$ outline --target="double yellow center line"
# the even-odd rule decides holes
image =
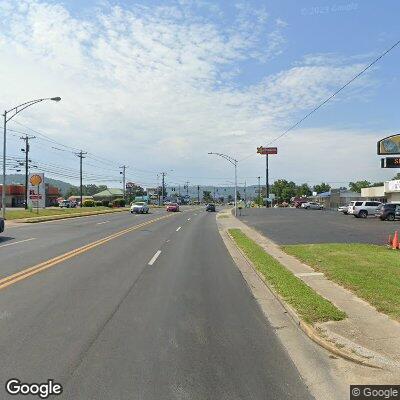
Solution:
[[[153,219],[134,226],[115,233],[111,235],[88,244],[38,264],[6,277],[0,280],[0,290],[5,288],[40,272],[76,256],[108,242],[114,239],[131,232],[158,221],[171,217],[172,215],[163,216]]]

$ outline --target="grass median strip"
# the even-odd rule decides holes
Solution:
[[[378,310],[400,321],[400,252],[387,249],[387,247],[367,244],[345,244],[329,243],[327,244],[292,245],[283,246],[283,250],[309,265],[317,271],[324,273],[326,277],[349,289],[372,305]]]
[[[330,302],[321,296],[293,274],[275,259],[264,251],[259,245],[249,238],[239,229],[229,229],[229,233],[233,238],[236,243],[266,280],[287,303],[291,305],[305,322],[312,324],[319,322],[343,320],[346,316],[345,313],[337,308]]]

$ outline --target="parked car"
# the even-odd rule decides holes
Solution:
[[[373,201],[351,201],[350,204],[348,208],[348,214],[353,215],[358,218],[367,218],[369,214],[374,216],[378,208],[381,204],[381,202]]]
[[[387,204],[383,204],[379,205],[375,213],[375,216],[380,218],[383,222],[385,220],[393,221],[396,219],[400,219],[400,203],[385,203]]]
[[[60,202],[59,203],[59,207],[62,208],[69,208],[73,207],[70,201],[68,200],[64,200]]]
[[[302,204],[307,203],[308,203],[308,200],[298,200],[294,202],[294,207],[297,208],[301,208],[302,206]]]
[[[4,231],[4,227],[5,225],[4,220],[1,216],[0,219],[0,233]]]
[[[179,205],[176,203],[170,203],[168,206],[167,204],[166,211],[171,212],[178,212],[179,210]]]
[[[135,202],[137,203],[132,203],[130,210],[131,213],[149,213],[149,207],[147,203],[145,202]]]
[[[301,204],[301,208],[308,209],[312,209],[321,210],[325,207],[323,205],[316,202],[306,202]]]
[[[215,212],[216,210],[215,204],[207,204],[206,209],[207,212]]]
[[[338,207],[338,212],[341,212],[346,215],[348,214],[348,211],[349,205],[346,205]]]

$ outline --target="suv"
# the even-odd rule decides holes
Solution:
[[[397,218],[400,219],[400,203],[388,203],[386,204],[382,204],[378,207],[376,213],[375,211],[375,216],[380,218],[382,221],[386,220],[393,221]]]
[[[370,215],[375,215],[376,212],[378,208],[381,204],[381,202],[373,201],[351,201],[350,204],[348,208],[348,214],[353,215],[358,218],[367,218],[369,214]]]

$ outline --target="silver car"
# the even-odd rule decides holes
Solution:
[[[133,213],[149,213],[149,207],[146,202],[136,202],[131,205],[130,212]]]
[[[307,209],[312,209],[321,210],[325,207],[321,204],[316,202],[307,202],[302,204],[301,207]]]

